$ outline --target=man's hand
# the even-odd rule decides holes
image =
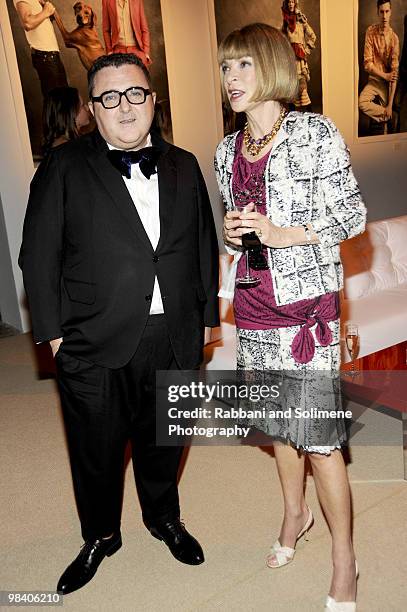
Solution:
[[[49,341],[50,346],[51,346],[53,357],[55,357],[55,356],[58,351],[61,344],[63,340],[62,336],[61,338],[54,339]]]
[[[383,77],[387,82],[391,83],[397,80],[397,71],[393,71],[388,73],[383,73]]]
[[[391,105],[390,105],[386,107],[384,111],[383,116],[384,121],[387,121],[391,119],[392,117],[393,110]]]
[[[55,10],[56,10],[54,5],[49,1],[41,2],[42,6],[43,4],[43,10],[44,16],[49,17],[50,17],[54,14]]]

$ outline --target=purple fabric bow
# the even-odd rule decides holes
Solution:
[[[326,302],[321,304],[317,304],[312,314],[308,316],[301,328],[294,337],[291,349],[294,359],[299,363],[308,363],[314,357],[315,351],[315,339],[310,329],[316,324],[315,335],[321,346],[328,346],[332,341],[332,333],[328,325],[328,321],[338,318],[338,309],[333,307],[335,305],[331,302]]]

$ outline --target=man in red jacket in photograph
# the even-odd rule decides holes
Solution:
[[[102,26],[106,50],[106,54],[115,53],[133,53],[139,57],[143,62],[147,66],[151,64],[150,49],[150,35],[147,20],[145,14],[143,0],[102,0],[103,21]]]

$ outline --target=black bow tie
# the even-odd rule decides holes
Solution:
[[[147,179],[150,179],[151,175],[157,172],[156,166],[160,152],[158,148],[151,146],[139,150],[133,151],[118,150],[114,149],[108,151],[107,155],[112,165],[120,171],[122,175],[127,177],[129,180],[131,177],[131,165],[139,163],[141,171]]]

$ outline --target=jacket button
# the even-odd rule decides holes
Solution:
[[[153,262],[156,263],[159,261],[159,257],[158,256],[154,256],[153,258]]]
[[[145,298],[146,301],[151,301],[152,299],[152,295],[148,294],[150,295],[146,295]]]

